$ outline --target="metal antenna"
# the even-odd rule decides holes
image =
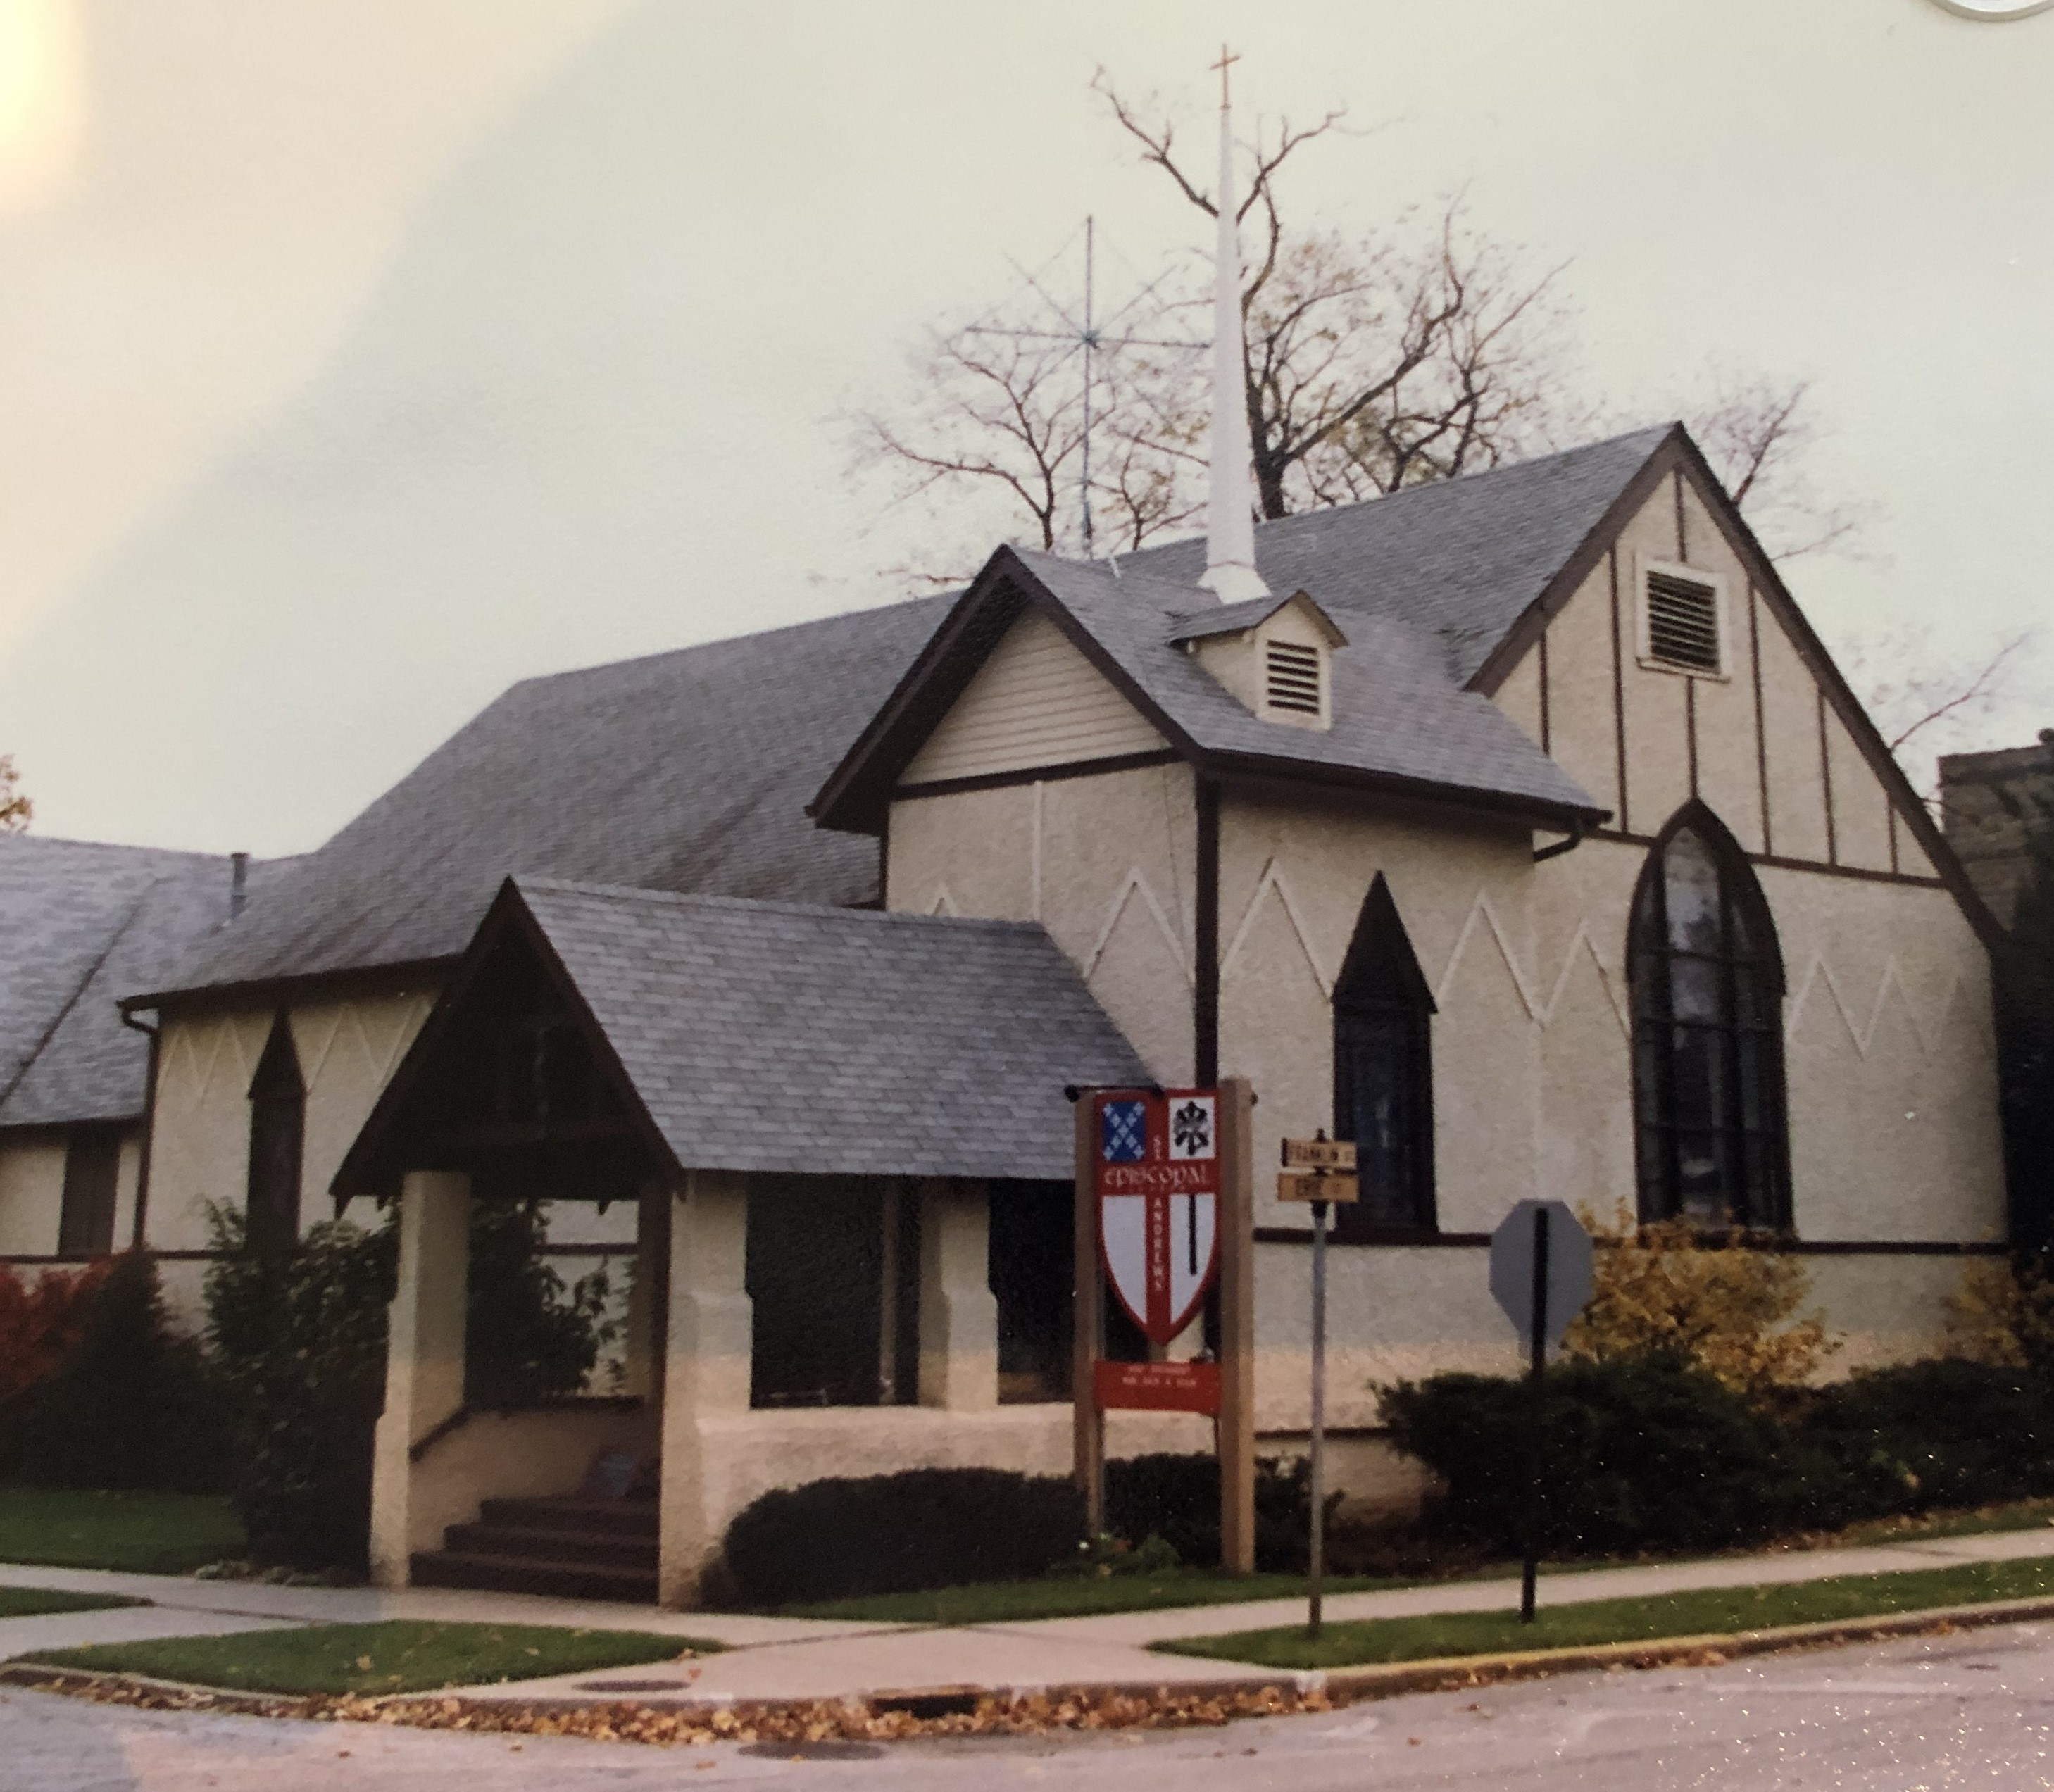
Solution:
[[[1095,558],[1095,526],[1092,507],[1092,390],[1099,352],[1129,347],[1203,349],[1206,342],[1106,334],[1096,314],[1096,218],[1088,215],[1084,222],[1084,269],[1080,320],[1049,292],[1040,277],[1012,262],[1024,282],[1067,328],[1058,330],[1017,329],[993,325],[970,325],[965,333],[998,336],[1017,341],[1039,341],[1070,343],[1072,352],[1082,354],[1083,418],[1080,449],[1080,523],[1084,557]],[[1150,297],[1170,276],[1167,270],[1137,292],[1106,321],[1106,328],[1116,324]]]

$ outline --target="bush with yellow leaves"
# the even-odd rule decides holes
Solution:
[[[1749,1392],[1807,1382],[1838,1349],[1816,1312],[1799,1315],[1812,1294],[1810,1274],[1799,1257],[1753,1247],[1743,1229],[1713,1235],[1685,1220],[1637,1224],[1622,1207],[1607,1226],[1583,1208],[1579,1215],[1598,1241],[1593,1298],[1567,1332],[1562,1349],[1569,1358],[1594,1361],[1663,1351],[1683,1356],[1733,1389]]]
[[[1987,1256],[1970,1260],[1957,1290],[1946,1299],[1946,1317],[1942,1345],[1946,1355],[2007,1368],[2054,1369],[2054,1282],[2042,1260]]]

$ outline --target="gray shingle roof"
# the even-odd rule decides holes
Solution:
[[[0,834],[0,1127],[134,1118],[144,1109],[148,1061],[146,1038],[121,1024],[116,1003],[119,990],[134,980],[158,975],[183,946],[226,918],[230,872],[226,857],[19,834]]]
[[[655,888],[844,904],[876,898],[879,855],[876,843],[814,829],[804,804],[891,688],[946,610],[947,600],[929,598],[640,659],[528,680],[513,687],[283,880],[262,905],[179,964],[159,991],[453,957],[460,953],[506,876],[534,874]]]
[[[845,904],[876,898],[876,844],[813,826],[805,805],[874,716],[946,613],[949,599],[937,597],[525,683],[514,687],[292,872],[261,908],[187,956],[156,987],[169,991],[451,958],[460,951],[503,876],[531,874],[661,889]],[[1668,431],[1658,429],[1357,506],[1260,525],[1257,561],[1273,591],[1307,590],[1350,638],[1336,667],[1336,729],[1324,736],[1250,718],[1167,644],[1173,626],[1212,601],[1197,586],[1205,545],[1194,540],[1120,557],[1119,571],[1029,557],[1118,659],[1202,741],[1219,750],[1469,788],[1572,811],[1594,805],[1489,704],[1458,691],[1564,563]]]
[[[1072,1173],[1071,1113],[1065,1084],[1147,1083],[1150,1074],[1040,925],[663,894],[522,878],[515,887],[612,1044],[680,1166],[761,1172],[1066,1178]]]
[[[1354,638],[1353,615],[1364,612],[1402,620],[1434,642],[1454,683],[1466,683],[1675,426],[1666,425],[1457,479],[1415,486],[1362,504],[1311,512],[1258,525],[1254,533],[1257,569],[1274,593],[1305,589]],[[1195,538],[1119,557],[1120,570],[1192,586],[1205,569],[1205,543]]]
[[[1581,787],[1485,696],[1459,689],[1449,676],[1434,638],[1419,627],[1377,611],[1348,616],[1349,645],[1332,652],[1331,729],[1320,732],[1257,718],[1196,660],[1171,643],[1192,607],[1191,588],[1037,553],[1014,550],[1029,573],[1116,661],[1135,684],[1204,753],[1370,774],[1596,815],[1600,808]]]

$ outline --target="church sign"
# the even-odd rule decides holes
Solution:
[[[1102,1258],[1113,1292],[1151,1344],[1166,1346],[1186,1329],[1199,1310],[1214,1277],[1218,1259],[1219,1170],[1217,1093],[1208,1089],[1107,1093],[1096,1096],[1098,1147],[1094,1178]]]

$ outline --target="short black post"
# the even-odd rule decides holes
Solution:
[[[1548,1330],[1548,1294],[1550,1213],[1546,1205],[1535,1206],[1532,1280],[1532,1312],[1529,1341],[1528,1471],[1529,1486],[1521,1585],[1521,1622],[1530,1623],[1535,1621],[1541,1489],[1544,1376]]]

